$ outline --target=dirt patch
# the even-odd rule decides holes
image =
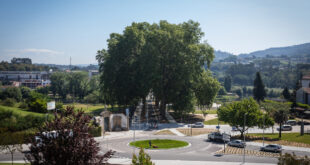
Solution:
[[[199,135],[206,134],[216,131],[215,129],[203,128],[191,128],[193,129],[189,128],[178,128],[177,130],[183,134],[187,136],[194,136]]]
[[[280,153],[264,152],[263,151],[249,150],[246,149],[245,152],[246,155],[256,156],[269,157],[279,157],[280,155]],[[227,146],[224,152],[224,149],[217,151],[216,154],[234,154],[243,155],[244,153],[244,149],[242,148],[231,147]]]
[[[208,114],[204,117],[203,114],[195,114],[202,117],[203,118],[204,118],[204,121],[212,120],[213,119],[218,118],[217,115],[218,114]]]
[[[158,131],[155,133],[153,134],[156,135],[176,135],[174,133],[169,130],[162,130]]]
[[[170,112],[170,115],[179,123],[190,123],[192,124],[196,122],[202,122],[204,121],[204,117],[200,115],[196,114],[189,114],[179,115],[173,112]]]

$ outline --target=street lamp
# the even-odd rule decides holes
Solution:
[[[245,113],[244,116],[244,124],[243,129],[244,133],[243,137],[244,135],[244,144],[246,142],[245,135],[246,132],[245,131],[246,117],[247,113]],[[243,157],[243,165],[245,162],[245,150],[246,146],[244,146]]]

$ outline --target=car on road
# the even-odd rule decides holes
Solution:
[[[282,126],[281,126],[281,130],[284,131],[292,131],[292,126],[290,125],[284,125]],[[280,128],[277,128],[278,132],[280,129]]]
[[[233,140],[229,142],[228,141],[228,145],[234,147],[244,148],[246,145],[246,143],[241,140]]]
[[[229,142],[230,140],[230,135],[225,133],[215,132],[211,132],[213,133],[208,134],[208,140],[210,141],[214,141]]]
[[[193,128],[204,128],[204,123],[202,122],[197,122],[194,124],[189,125]]]
[[[237,127],[233,126],[232,127],[232,131],[238,131]]]
[[[310,125],[310,122],[306,121],[303,121],[304,125]],[[302,121],[298,121],[297,124],[300,125],[302,124]]]
[[[289,120],[285,123],[288,125],[292,125],[291,126],[297,125],[297,124],[296,120]]]
[[[261,151],[276,152],[282,152],[282,146],[277,144],[271,144],[264,146],[260,148]]]

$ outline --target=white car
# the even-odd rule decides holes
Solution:
[[[246,143],[240,140],[235,140],[228,142],[229,147],[230,146],[244,148],[246,145]]]
[[[267,145],[263,147],[260,148],[261,151],[278,152],[281,152],[282,150],[282,146],[277,144],[271,144]]]
[[[192,128],[204,128],[204,123],[202,122],[196,122],[196,123],[191,125]]]
[[[282,126],[281,126],[281,130],[284,131],[292,131],[292,126],[290,125],[284,125]],[[280,129],[280,128],[277,128],[278,132]]]

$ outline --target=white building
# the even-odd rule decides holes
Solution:
[[[46,86],[50,84],[50,82],[49,77],[50,73],[45,71],[0,71],[0,81],[8,81],[12,82],[15,81],[20,82],[22,86],[26,86],[31,88],[35,88],[39,86]]]
[[[296,91],[296,102],[303,103],[301,104],[306,104],[310,105],[310,75],[306,75],[302,77],[301,83],[302,87]]]

